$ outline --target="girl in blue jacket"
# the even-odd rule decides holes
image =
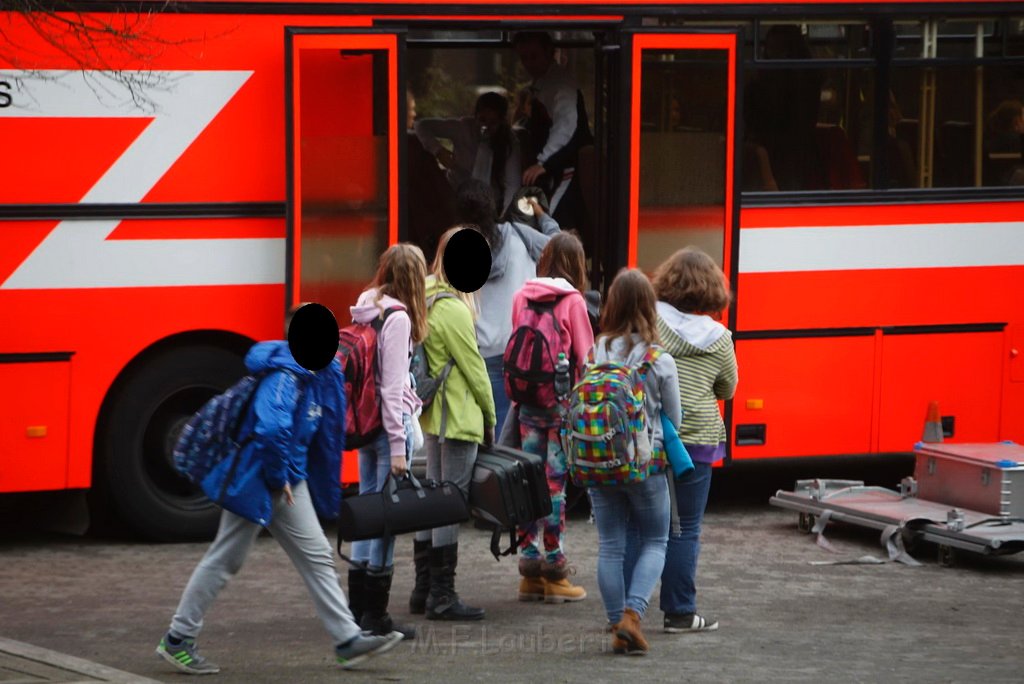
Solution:
[[[319,371],[306,370],[295,361],[285,341],[272,341],[253,345],[245,360],[250,373],[264,373],[240,435],[252,435],[252,439],[237,455],[237,466],[230,457],[216,465],[202,482],[204,492],[223,506],[218,534],[188,582],[167,632],[156,649],[157,654],[176,668],[191,674],[217,673],[220,668],[199,654],[195,642],[203,625],[203,617],[227,582],[241,567],[261,528],[266,527],[292,560],[311,594],[317,613],[334,642],[337,660],[347,670],[371,655],[387,651],[402,639],[398,632],[383,636],[363,635],[351,613],[334,567],[334,552],[316,516],[336,518],[340,504],[340,461],[344,411],[343,376],[337,359]]]

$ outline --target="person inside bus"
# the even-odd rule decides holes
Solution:
[[[455,221],[454,191],[440,168],[434,155],[426,149],[415,131],[416,103],[412,90],[407,90],[407,132],[406,137],[407,151],[408,207],[407,218],[409,229],[409,239],[423,250],[426,259],[432,260],[440,235]]]
[[[813,190],[828,188],[828,174],[822,162],[817,143],[817,125],[823,80],[820,71],[810,69],[782,70],[765,69],[750,83],[745,94],[744,110],[748,144],[763,147],[767,152],[774,180],[779,190]],[[763,58],[771,60],[810,59],[810,49],[798,24],[773,25],[767,32],[762,43]]]
[[[522,169],[518,141],[509,122],[507,97],[497,92],[487,92],[480,95],[476,102],[473,116],[457,118],[425,118],[415,122],[415,131],[424,148],[435,157],[441,165],[447,169],[447,176],[454,188],[471,177],[490,183],[497,202],[496,210],[499,215],[508,207],[520,186]],[[454,149],[448,150],[438,139],[448,139]]]
[[[548,192],[552,217],[563,227],[585,230],[584,201],[579,180],[575,173],[581,148],[592,145],[594,140],[590,129],[582,92],[572,74],[555,60],[555,46],[549,33],[538,31],[526,31],[515,34],[513,44],[523,67],[532,79],[528,121],[524,123],[537,154],[533,159],[523,159],[527,167],[523,172],[522,185],[543,185]]]
[[[560,232],[559,225],[536,200],[527,199],[535,215],[539,217],[540,231],[524,225],[507,222],[497,223],[491,184],[475,179],[469,179],[459,187],[456,198],[458,222],[477,226],[488,244],[491,255],[491,266],[488,278],[478,293],[479,316],[476,320],[476,337],[488,374],[496,409],[496,433],[500,434],[510,403],[504,387],[503,366],[504,351],[512,332],[512,304],[514,294],[529,280],[536,277],[536,264],[544,247],[553,235]]]
[[[221,668],[198,653],[196,643],[207,612],[225,585],[241,568],[262,528],[267,528],[292,561],[306,585],[321,620],[334,641],[337,661],[347,670],[374,653],[382,653],[394,647],[403,637],[397,632],[379,636],[364,634],[355,620],[339,582],[334,563],[334,550],[326,537],[317,516],[329,519],[338,516],[341,489],[338,475],[341,469],[339,436],[343,433],[344,380],[338,360],[316,371],[302,367],[292,355],[287,340],[260,342],[248,351],[245,362],[250,373],[267,373],[256,389],[246,426],[254,438],[235,458],[252,466],[240,468],[227,496],[221,493],[223,505],[217,536],[193,572],[183,592],[169,628],[155,652],[179,671],[196,675],[217,673]],[[294,308],[285,318],[286,337],[305,337],[300,316],[290,331]],[[221,485],[205,479],[214,490],[205,492],[215,500]]]
[[[987,118],[988,137],[985,142],[988,183],[1004,185],[1024,185],[1024,155],[1024,104],[1019,100],[1003,100]]]

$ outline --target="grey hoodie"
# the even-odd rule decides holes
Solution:
[[[478,298],[479,313],[476,323],[476,334],[481,356],[487,358],[502,355],[512,333],[512,308],[513,296],[527,281],[536,277],[536,263],[545,245],[560,230],[556,221],[546,214],[540,220],[541,232],[522,224],[500,223],[496,227],[501,236],[501,241],[497,251],[492,250],[492,263],[488,280],[479,291]]]
[[[652,445],[655,449],[663,447],[663,432],[660,413],[664,412],[678,431],[681,416],[679,388],[675,364],[671,355],[665,352],[658,357],[653,366],[653,373],[647,373],[644,385],[647,416],[652,430]],[[629,366],[636,366],[642,361],[650,346],[634,333],[628,343],[625,337],[614,338],[609,346],[609,337],[599,337],[594,347],[594,363],[612,362],[623,363]]]

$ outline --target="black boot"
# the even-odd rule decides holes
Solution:
[[[485,613],[483,609],[464,605],[455,590],[455,573],[458,555],[458,543],[438,548],[430,548],[430,592],[426,602],[426,616],[428,620],[466,621],[483,619]]]
[[[348,573],[348,597],[349,607],[357,624],[361,621],[363,615],[365,604],[365,594],[366,588],[365,584],[366,574],[366,569],[349,568]]]
[[[365,579],[365,602],[362,618],[359,624],[362,629],[381,636],[389,634],[393,631],[401,632],[403,639],[411,639],[415,637],[415,627],[402,625],[393,621],[387,610],[390,596],[390,592],[393,575],[393,567],[385,570],[368,570]]]
[[[426,602],[430,587],[429,560],[431,545],[431,540],[424,541],[414,540],[414,552],[413,556],[415,567],[415,584],[409,599],[409,609],[412,614],[424,614]]]

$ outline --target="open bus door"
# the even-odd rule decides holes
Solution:
[[[739,228],[739,208],[735,182],[738,175],[737,105],[736,86],[738,80],[737,37],[735,33],[689,33],[636,31],[624,32],[623,97],[618,110],[621,121],[628,122],[628,134],[620,138],[629,149],[620,156],[629,163],[623,182],[626,198],[623,203],[628,229],[625,248],[628,265],[652,273],[656,266],[675,251],[690,244],[699,247],[715,258],[735,287]],[[722,322],[735,329],[735,301]],[[731,431],[731,402],[726,402],[726,429]]]
[[[373,277],[379,256],[388,245],[397,241],[400,216],[399,183],[406,106],[399,69],[404,46],[403,34],[393,30],[289,28],[286,32],[286,75],[287,251],[285,306],[314,301],[329,307],[342,327],[350,323],[349,308]],[[343,459],[342,481],[347,484],[358,480],[357,459]]]
[[[399,60],[405,43],[399,32],[367,29],[319,29],[289,28],[286,34],[286,98],[287,234],[286,308],[300,302],[315,301],[332,309],[341,327],[349,323],[348,309],[374,275],[379,254],[397,240],[400,202],[398,195],[406,101],[400,94]]]

